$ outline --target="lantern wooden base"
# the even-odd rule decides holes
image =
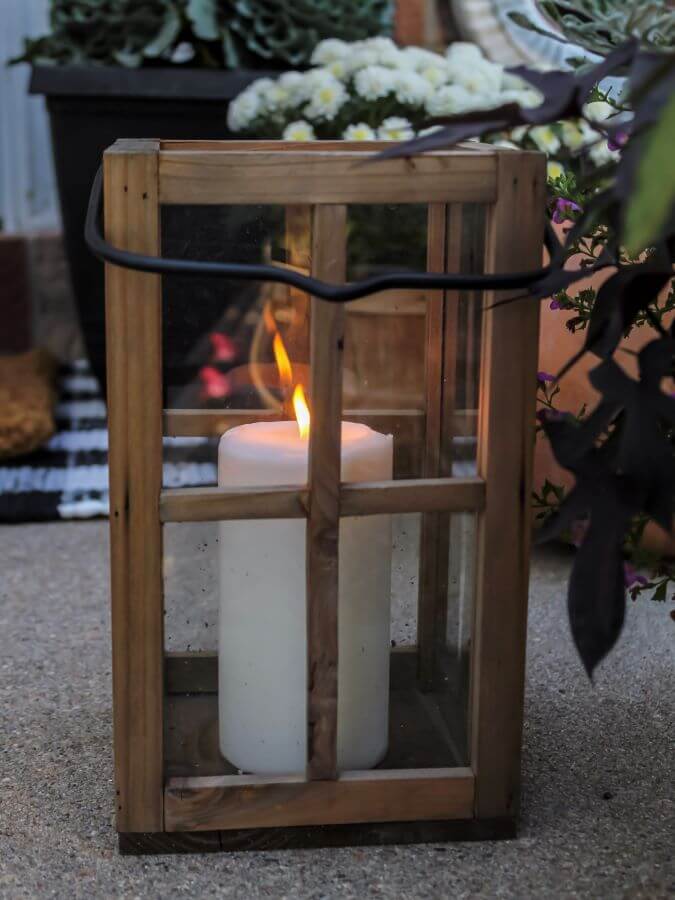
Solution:
[[[409,822],[393,822],[304,827],[287,827],[193,832],[119,833],[119,852],[124,855],[153,855],[222,852],[333,848],[353,846],[374,846],[495,840],[509,840],[518,836],[515,816],[480,820],[475,819]]]

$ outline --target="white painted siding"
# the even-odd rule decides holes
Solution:
[[[27,65],[7,67],[5,61],[21,52],[25,35],[36,36],[48,31],[48,0],[0,0],[0,214],[6,231],[30,231],[58,226],[59,218],[52,163],[48,121],[43,97],[28,97],[27,89],[30,72]]]

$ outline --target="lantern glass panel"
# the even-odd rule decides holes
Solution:
[[[345,748],[366,742],[366,757],[349,758],[346,767],[415,768],[467,765],[466,727],[471,620],[473,614],[475,515],[462,513],[440,517],[438,539],[440,548],[439,581],[420,589],[423,518],[422,513],[342,519],[341,528],[339,667],[342,705],[339,722]],[[164,637],[166,661],[165,762],[167,776],[234,774],[248,771],[243,757],[233,764],[222,754],[219,737],[220,707],[217,653],[223,646],[245,651],[226,667],[232,678],[240,678],[245,691],[261,669],[276,669],[267,688],[252,692],[249,704],[260,703],[265,693],[279,689],[282,696],[272,705],[279,708],[293,683],[304,724],[305,678],[304,598],[294,618],[289,612],[304,587],[304,521],[168,523],[164,525]],[[250,594],[222,596],[220,566],[238,567],[239,559],[226,538],[243,527],[249,535],[260,532],[257,570],[250,570]],[[298,556],[269,573],[270,553],[263,548],[268,527],[299,530]],[[239,635],[235,642],[221,641],[224,626]],[[435,619],[431,633],[420,627],[420,616]],[[268,585],[269,596],[260,594],[261,583]],[[384,753],[377,752],[378,727]],[[255,715],[254,722],[265,723],[264,715]],[[260,739],[273,740],[267,732]]]
[[[470,636],[474,589],[474,514],[432,515],[418,513],[346,519],[341,533],[340,554],[341,593],[338,623],[340,639],[339,684],[345,689],[337,704],[355,735],[366,732],[373,747],[387,745],[376,767],[383,769],[448,768],[468,765],[467,731]],[[392,550],[390,561],[381,543],[381,533],[390,533]],[[383,652],[387,634],[391,645],[387,657]],[[387,582],[387,563],[391,562],[391,582]],[[431,546],[438,546],[437,556],[430,557]],[[385,680],[387,664],[389,668],[388,689]]]
[[[376,294],[347,304],[344,351],[343,418],[364,422],[376,431],[393,435],[394,453],[393,479],[431,477],[469,477],[476,474],[477,433],[483,294],[477,291],[396,290]],[[467,204],[437,209],[424,205],[352,206],[348,208],[348,276],[362,278],[394,271],[450,271],[462,274],[482,274],[485,270],[485,240],[486,210],[483,204]]]
[[[307,322],[290,322],[292,305],[287,288],[271,284],[207,278],[165,278],[162,285],[163,305],[163,362],[165,406],[183,409],[276,409],[282,399],[279,378],[274,362],[270,327],[273,320],[283,331],[292,330],[287,350],[292,361],[303,369],[297,376],[305,375],[308,354]],[[166,206],[162,208],[162,248],[165,256],[224,262],[290,264],[293,253],[289,250],[293,237],[288,230],[293,222],[293,213],[280,206],[239,206],[201,205],[197,206]],[[297,240],[310,241],[308,217],[302,229],[296,229]],[[275,315],[264,317],[266,307]]]

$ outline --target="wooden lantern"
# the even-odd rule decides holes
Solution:
[[[307,299],[311,349],[307,377],[312,409],[308,484],[263,489],[162,488],[163,437],[214,436],[238,424],[284,413],[260,410],[164,408],[162,373],[162,277],[110,265],[106,266],[115,772],[120,849],[127,853],[514,836],[518,804],[530,529],[529,494],[537,368],[538,310],[535,302],[494,305],[495,293],[473,296],[453,290],[417,291],[412,302],[424,314],[388,336],[419,332],[425,345],[423,364],[418,364],[419,398],[407,391],[404,408],[394,402],[369,409],[368,398],[344,383],[352,417],[388,434],[411,452],[400,455],[393,481],[340,484],[340,422],[343,415],[343,368],[367,367],[359,336],[386,326],[387,295],[346,305]],[[242,142],[168,142],[123,140],[105,153],[105,238],[119,248],[159,257],[162,214],[169,206],[272,204],[287,209],[287,234],[299,220],[312,225],[294,250],[312,276],[334,283],[346,280],[347,211],[350,204],[424,204],[427,208],[427,270],[434,272],[531,270],[541,263],[545,176],[544,156],[473,144],[420,157],[359,165],[376,147],[341,143],[304,145]],[[164,651],[163,523],[286,518],[307,520],[307,772],[282,777],[241,774],[224,763],[211,737],[217,716],[216,654]],[[364,771],[339,771],[337,760],[338,610],[338,539],[340,518],[418,512],[421,523],[416,644],[391,653],[390,755],[382,766]],[[461,542],[449,523],[460,512],[476,520],[473,604],[463,659],[453,659],[446,640],[454,613],[447,603]],[[451,694],[453,680],[466,685],[466,700],[452,713],[467,747],[465,756],[448,751],[448,719],[428,711],[435,690]],[[461,477],[453,467],[453,440],[458,437],[476,442],[475,471]],[[458,382],[473,365],[480,376],[458,401]],[[176,765],[176,730],[181,733],[181,765]],[[433,740],[443,745],[443,753],[429,752]]]

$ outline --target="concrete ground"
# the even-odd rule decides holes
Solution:
[[[630,605],[622,642],[598,673],[594,688],[588,683],[572,647],[565,619],[564,581],[570,557],[560,550],[548,550],[535,557],[531,591],[522,820],[519,840],[510,842],[174,857],[118,857],[113,826],[109,626],[106,522],[0,527],[0,898],[84,897],[382,898],[663,898],[675,895],[673,856],[673,623],[665,606],[643,601]]]

